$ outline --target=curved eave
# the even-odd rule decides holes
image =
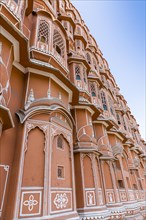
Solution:
[[[94,146],[90,147],[81,147],[77,146],[76,148],[75,146],[73,152],[76,153],[94,153],[99,156],[103,155],[99,152],[99,151],[97,147],[92,147]]]
[[[76,26],[72,18],[68,16],[63,15],[59,15],[58,18],[58,20],[62,21],[62,20],[70,22],[71,26],[72,24],[73,29],[75,29],[75,25]]]
[[[86,60],[84,58],[75,56],[69,56],[68,59],[68,63],[77,62],[82,62],[85,66],[87,68],[87,72],[91,71],[90,70],[90,67]]]
[[[17,112],[16,113],[17,117],[18,116],[21,123],[22,124],[29,118],[33,117],[35,115],[43,113],[49,113],[53,111],[60,111],[64,113],[68,116],[74,126],[75,124],[74,119],[72,117],[69,111],[68,111],[64,108],[58,105],[54,104],[52,105],[40,105],[32,107],[25,111],[26,110],[21,109]]]
[[[74,34],[74,39],[81,40],[86,48],[87,45],[87,42],[83,36],[81,35]]]

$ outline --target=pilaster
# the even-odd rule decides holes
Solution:
[[[124,174],[124,170],[122,161],[121,156],[122,155],[117,155],[117,157],[119,161],[121,169],[121,171],[124,183],[125,189],[127,196],[128,200],[130,200],[129,197],[128,190],[128,186],[126,178]]]
[[[107,162],[109,166],[112,180],[113,186],[115,196],[115,200],[117,204],[120,200],[119,197],[119,194],[116,192],[118,191],[116,181],[114,172],[112,164],[112,161],[108,160],[110,161],[107,161]]]

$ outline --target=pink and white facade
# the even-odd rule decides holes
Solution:
[[[78,12],[69,0],[0,0],[0,220],[13,220],[24,219],[41,220],[94,219],[118,219],[141,220],[146,218],[145,209],[145,180],[146,174],[144,170],[146,158],[145,150],[146,144],[140,135],[138,125],[118,87],[106,61],[98,46]]]

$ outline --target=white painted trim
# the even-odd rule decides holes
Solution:
[[[11,42],[14,47],[14,60],[18,62],[20,61],[20,55],[19,46],[19,42],[8,32],[1,26],[0,27],[0,33]]]
[[[22,190],[40,190],[38,189],[43,190],[44,187],[40,187],[34,186],[32,187],[21,187]]]
[[[62,191],[60,190],[65,191],[73,191],[73,189],[71,188],[61,188],[55,187],[51,187],[51,191]]]
[[[3,196],[2,194],[2,199],[1,203],[0,212],[2,212],[4,202],[6,189],[8,179],[9,169],[9,165],[4,165],[0,164],[0,167],[3,167],[6,172],[7,172],[6,175],[4,187]]]
[[[86,198],[86,206],[89,207],[97,205],[96,204],[95,192],[95,188],[94,190],[88,191],[85,192]],[[87,194],[91,192],[92,194],[93,192],[94,202],[92,205],[88,204],[88,198]]]
[[[88,191],[94,191],[96,189],[94,188],[86,188],[83,190]]]
[[[84,203],[84,207],[86,203],[85,193],[85,189],[84,191],[85,188],[85,184],[84,175],[84,162],[82,157],[82,153],[80,153],[80,162],[81,170],[82,184],[83,195]]]
[[[13,66],[15,67],[22,72],[25,73],[27,72],[25,67],[24,67],[19,63],[17,61],[13,61]]]
[[[33,216],[40,215],[41,214],[42,200],[42,191],[26,191],[22,192],[21,202],[20,207],[20,216]],[[23,204],[24,193],[25,194],[36,194],[34,193],[40,194],[39,199],[38,203],[39,201],[39,212],[38,213],[26,214],[22,214]]]
[[[76,214],[77,216],[78,213],[74,211],[70,212],[68,212],[59,214],[55,214],[48,216],[50,215],[43,216],[42,215],[41,220],[46,220],[54,218],[54,220],[55,220],[55,217],[60,217],[70,215]],[[31,217],[31,220],[36,220],[40,220],[40,217],[33,217],[33,219]],[[21,218],[21,220],[30,220],[30,218]],[[20,217],[19,219],[17,218],[13,219],[14,220],[20,220]],[[74,219],[77,220],[79,220],[79,218]],[[67,219],[69,220],[71,218]]]
[[[34,73],[39,75],[43,75],[44,76],[49,77],[53,80],[66,91],[69,95],[69,102],[73,101],[72,100],[72,95],[73,95],[71,90],[60,80],[53,74],[45,71],[40,70],[33,68],[28,67],[27,70],[29,72]]]
[[[63,165],[61,165],[57,163],[57,179],[61,180],[65,180],[65,166]],[[58,167],[64,168],[63,169],[63,175],[64,173],[63,177],[58,177]]]
[[[59,213],[68,211],[72,211],[73,210],[72,201],[72,191],[52,191],[51,194],[51,202],[52,200],[52,194],[55,193],[53,194],[58,193],[69,193],[71,196],[70,203],[71,201],[71,208],[67,209],[64,209],[56,211],[52,211],[52,209],[50,209],[51,211],[50,212],[51,214],[55,213]],[[51,204],[50,203],[50,205],[51,205]],[[51,208],[52,208],[52,207],[51,206]]]
[[[18,218],[19,214],[19,206],[21,194],[21,187],[22,179],[23,171],[24,157],[23,150],[24,152],[25,141],[27,126],[26,128],[26,123],[24,123],[24,127],[22,140],[21,149],[20,155],[19,166],[18,175],[18,179],[16,193],[16,202],[14,210],[14,218],[18,217],[16,218]]]

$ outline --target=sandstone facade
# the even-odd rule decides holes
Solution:
[[[118,87],[106,61],[98,46],[78,12],[68,0],[0,0],[0,7],[0,220],[28,219],[37,220],[50,219],[54,220],[77,219],[130,219],[134,220],[145,219],[145,180],[144,165],[146,158],[145,150],[146,144],[140,135],[138,125]]]

